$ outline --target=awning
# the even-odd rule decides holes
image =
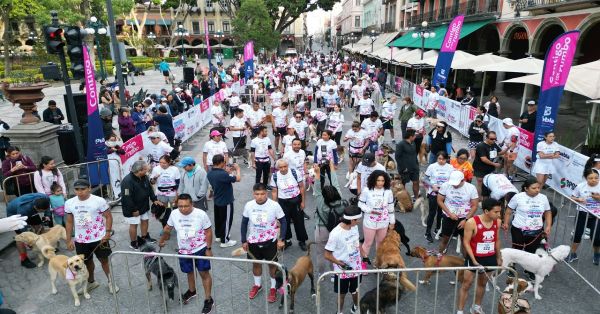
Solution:
[[[448,23],[437,27],[433,30],[436,34],[434,38],[430,38],[426,39],[424,47],[427,49],[440,49],[448,27]],[[421,38],[413,38],[412,35],[416,31],[410,31],[406,33],[406,34],[389,44],[389,46],[400,47],[417,48],[421,48]],[[460,37],[461,39],[493,21],[494,20],[483,20],[485,21],[468,22],[463,24],[461,31]]]
[[[173,23],[171,22],[173,21],[169,20],[158,19],[157,21],[158,25],[165,26],[169,26]]]
[[[368,44],[368,54],[372,56],[375,56],[375,52],[382,49],[383,48],[387,49],[389,54],[389,47],[387,47],[387,45],[398,33],[399,32],[394,32],[392,33],[386,33],[380,34],[373,44],[373,52],[371,52],[370,42],[370,38]]]
[[[157,22],[153,19],[146,19],[144,25],[155,25],[156,23]],[[135,20],[127,20],[127,25],[136,25]],[[142,22],[138,20],[138,23],[140,23]]]

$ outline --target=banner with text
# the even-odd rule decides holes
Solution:
[[[246,78],[249,78],[254,76],[254,41],[250,41],[245,45],[244,50],[244,67],[245,71],[244,73]]]
[[[461,31],[464,20],[464,15],[457,16],[450,22],[440,49],[435,68],[432,81],[433,86],[439,88],[440,84],[446,84],[446,83],[452,62],[460,36]]]

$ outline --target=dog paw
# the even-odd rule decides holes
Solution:
[[[53,289],[52,292],[52,294],[57,294],[58,291],[55,289]]]
[[[88,293],[84,293],[84,298],[86,299],[90,299],[91,297],[92,296]]]
[[[80,305],[80,301],[78,300],[76,300],[74,305],[77,307],[81,306]]]
[[[43,266],[43,261],[42,263],[38,263],[37,266],[39,268]]]
[[[425,227],[427,227],[427,224],[423,222],[422,221],[422,226]]]
[[[542,300],[542,297],[539,295],[535,295],[535,299],[538,300]]]

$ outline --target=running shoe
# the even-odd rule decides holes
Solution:
[[[37,265],[32,262],[29,258],[24,259],[26,260],[21,261],[21,266],[26,267],[24,268],[32,269],[37,267]]]
[[[358,306],[355,304],[353,304],[351,309],[350,312],[350,313],[354,314],[358,312]]]
[[[473,314],[484,314],[484,312],[481,306],[479,305],[474,304],[471,306],[470,313]]]
[[[157,241],[156,239],[152,238],[149,234],[149,233],[147,234],[143,237],[141,238],[145,241],[151,243],[156,243]]]
[[[203,314],[207,314],[211,313],[214,307],[214,301],[211,297],[210,299],[204,300],[204,305],[201,313]]]
[[[594,253],[593,260],[593,264],[597,266],[600,264],[600,253]]]
[[[428,242],[429,243],[433,243],[434,241],[432,235],[429,233],[427,233],[424,235],[426,239]]]
[[[195,298],[197,296],[197,292],[196,291],[192,292],[189,290],[187,290],[182,296],[182,301],[184,304],[188,304],[189,303],[191,299]]]
[[[233,240],[228,240],[227,242],[223,243],[220,244],[220,247],[223,248],[231,247],[236,245],[237,243],[237,241]]]
[[[140,250],[139,249],[138,241],[136,239],[135,241],[131,241],[129,247],[134,250],[136,251]]]
[[[259,286],[253,285],[250,291],[249,292],[249,299],[254,299],[257,295],[262,289],[262,286]]]
[[[267,300],[269,303],[273,303],[277,301],[277,297],[276,290],[275,288],[270,288],[269,290],[269,294]]]
[[[567,263],[571,263],[579,259],[578,258],[578,257],[576,253],[569,253],[569,254],[565,260]]]

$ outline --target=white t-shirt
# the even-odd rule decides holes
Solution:
[[[365,146],[365,141],[368,137],[368,135],[365,130],[361,129],[357,132],[353,131],[355,130],[350,129],[346,134],[345,138],[350,139],[349,144],[349,152],[352,153],[360,153],[361,149]]]
[[[240,130],[232,131],[232,137],[241,137],[245,135],[245,129],[246,125],[245,123],[246,119],[244,117],[240,118],[239,118],[235,116],[234,117],[230,119],[230,127],[235,128],[244,128],[244,130]]]
[[[373,105],[374,105],[373,101],[369,98],[365,99],[363,98],[358,101],[359,110],[359,114],[364,116],[365,115],[370,115],[372,111]]]
[[[207,153],[207,157],[206,162],[207,166],[211,166],[213,165],[212,160],[213,156],[217,155],[218,154],[227,155],[228,153],[227,145],[222,141],[216,142],[214,140],[210,140],[204,144],[203,149],[203,153]]]
[[[288,97],[291,99],[295,99],[295,97],[299,90],[299,86],[295,85],[291,85],[287,87]]]
[[[272,103],[273,108],[276,108],[280,106],[282,102],[283,94],[280,92],[276,92],[278,91],[274,92],[270,95]]]
[[[80,200],[77,196],[67,200],[65,203],[65,213],[69,213],[73,215],[73,219],[75,235],[74,241],[78,243],[90,243],[99,241],[105,236],[106,232],[105,223],[102,215],[109,207],[105,199],[95,195],[90,195],[90,197],[84,201]]]
[[[229,104],[231,108],[236,108],[241,104],[241,100],[240,100],[239,96],[232,96],[229,100]]]
[[[270,156],[269,151],[271,147],[271,141],[268,137],[260,138],[262,137],[257,137],[251,140],[251,148],[255,149],[254,150],[255,158],[256,160],[264,162],[269,161]]]
[[[302,120],[299,122],[298,123],[295,119],[289,122],[289,126],[293,127],[297,134],[299,139],[304,140],[305,140],[306,134],[306,128],[308,128],[308,125],[306,121]]]
[[[382,106],[382,110],[381,115],[385,120],[393,120],[395,112],[397,108],[397,106],[395,103],[391,103],[386,101]]]
[[[519,147],[518,141],[520,134],[518,128],[514,126],[506,130],[507,132],[506,136],[503,141],[504,143],[502,149],[506,149],[513,141],[513,139],[516,139],[517,144],[513,150],[511,151],[516,152],[517,152]]]
[[[211,222],[207,214],[202,210],[197,208],[193,208],[192,212],[187,215],[182,214],[179,209],[173,210],[167,222],[167,224],[176,230],[179,252],[181,254],[189,255],[198,252],[207,246],[206,239],[206,230],[212,227]]]
[[[504,174],[492,174],[485,175],[483,179],[483,183],[490,191],[490,197],[498,200],[502,198],[507,194],[511,192],[518,193],[517,189],[508,179]]]
[[[287,125],[287,110],[283,111],[280,107],[277,107],[272,110],[272,114],[274,118],[275,127],[278,128],[285,128]]]
[[[548,144],[544,141],[540,141],[536,146],[536,148],[537,152],[541,152],[545,154],[553,154],[558,151],[560,151],[559,145],[555,142],[550,143],[552,144]],[[552,167],[553,165],[553,159],[541,159],[539,154],[537,154],[537,157],[536,164],[539,163],[547,167]]]
[[[280,205],[276,202],[268,198],[265,203],[259,204],[254,200],[247,202],[244,208],[243,217],[249,218],[247,242],[250,243],[258,243],[270,241],[276,241],[278,231],[277,220],[286,217]]]
[[[244,113],[247,114],[248,119],[251,126],[256,127],[261,120],[265,117],[266,117],[264,110],[260,109],[256,110],[251,110],[247,112]]]
[[[367,184],[367,179],[372,172],[376,170],[379,170],[386,171],[385,167],[379,163],[377,161],[374,166],[370,167],[363,165],[362,162],[357,165],[355,170],[361,177],[361,190],[365,188]]]
[[[277,171],[277,182],[274,181],[275,173],[271,177],[270,183],[269,185],[273,188],[277,188],[277,195],[279,199],[291,199],[296,197],[300,195],[299,183],[303,181],[299,173],[296,172],[296,177],[294,177],[290,168],[288,168],[287,174],[283,174],[279,171]]]
[[[544,212],[550,210],[550,206],[546,195],[540,193],[534,197],[530,197],[524,191],[514,196],[511,200],[508,205],[509,208],[513,209],[514,213],[514,218],[512,222],[512,226],[524,230],[538,230],[543,227],[543,223],[542,219]]]
[[[324,139],[319,139],[316,144],[316,149],[317,147],[316,154],[318,164],[321,161],[322,157],[321,149],[322,145],[326,145],[326,154],[328,159],[334,162],[333,151],[337,149],[337,145],[335,141],[331,139],[327,141],[322,140]]]
[[[292,146],[293,140],[297,138],[296,135],[285,135],[282,139],[282,143],[284,146],[284,153],[289,151],[292,150]]]
[[[409,119],[407,123],[407,129],[411,129],[415,130],[417,134],[424,134],[425,121],[423,118],[419,118],[413,117]]]
[[[432,110],[436,108],[436,105],[439,100],[439,94],[436,92],[432,92],[434,93],[431,93],[428,99],[427,105],[426,108],[428,110]]]
[[[597,216],[600,215],[600,201],[596,200],[592,197],[592,193],[600,193],[600,183],[593,187],[588,185],[587,182],[582,182],[576,187],[572,195],[574,197],[581,198],[585,198],[585,202],[582,205],[584,206],[577,206],[578,210],[582,211],[586,211],[591,213]]]
[[[225,119],[224,118],[224,117],[222,109],[220,106],[212,106],[210,111],[212,119],[212,123],[214,124],[218,124]]]
[[[352,267],[353,270],[358,270],[362,269],[362,260],[360,254],[360,247],[358,226],[351,227],[349,231],[341,227],[339,223],[330,233],[327,243],[325,246],[325,250],[330,251],[335,258],[343,262],[348,266]],[[344,273],[340,274],[340,279],[352,278],[357,277],[357,274],[349,274]],[[333,263],[334,271],[342,271],[341,267]]]
[[[359,93],[360,87],[359,85],[354,85],[354,87],[353,85],[351,89],[352,91],[352,97],[355,99],[359,99],[360,97]]]
[[[304,180],[304,165],[306,157],[305,151],[301,149],[297,152],[295,152],[291,149],[285,152],[283,156],[288,162],[289,169],[295,169],[299,180]]]
[[[478,193],[476,188],[471,184],[465,181],[462,186],[458,188],[455,188],[447,182],[440,187],[439,194],[445,196],[444,203],[449,210],[460,218],[465,218],[471,210],[471,200],[478,199]],[[444,215],[447,214],[443,211]]]
[[[166,143],[162,141],[161,141],[157,143],[159,144],[155,144],[151,142],[148,145],[148,151],[150,152],[149,155],[151,155],[152,161],[157,162],[159,161],[162,156],[168,154],[174,149]]]
[[[441,187],[443,183],[447,182],[449,178],[451,172],[455,170],[453,166],[447,163],[442,166],[436,162],[428,166],[426,170],[425,174],[429,179],[429,185],[427,188],[427,195],[433,192],[432,186],[436,186]]]
[[[242,109],[244,112],[244,118],[247,119],[248,119],[251,111],[253,111],[253,110],[252,106],[246,103],[243,103],[239,105],[239,109]]]
[[[338,97],[335,93],[333,94],[328,93],[323,96],[325,106],[329,108],[332,108],[337,102],[338,104]]]
[[[361,122],[361,127],[365,130],[368,135],[372,140],[376,140],[379,136],[379,131],[383,126],[383,125],[380,119],[375,119],[377,120],[373,121],[369,117],[368,119],[364,119],[362,123]]]
[[[328,125],[328,130],[331,130],[334,134],[342,131],[343,127],[344,120],[344,116],[342,112],[331,112],[329,116]]]
[[[177,184],[176,180],[180,180],[180,172],[178,168],[174,166],[170,166],[166,169],[164,169],[160,166],[153,167],[153,169],[150,177],[156,179],[156,195],[160,195],[167,196],[171,197],[176,195],[177,188]]]
[[[310,112],[311,117],[312,117],[318,121],[319,122],[321,122],[327,119],[327,114],[321,111],[317,110],[314,110]]]
[[[389,224],[395,224],[394,207],[394,198],[391,190],[379,189],[363,189],[361,192],[358,205],[365,214],[363,221],[363,226],[370,229],[378,229],[387,228]]]

